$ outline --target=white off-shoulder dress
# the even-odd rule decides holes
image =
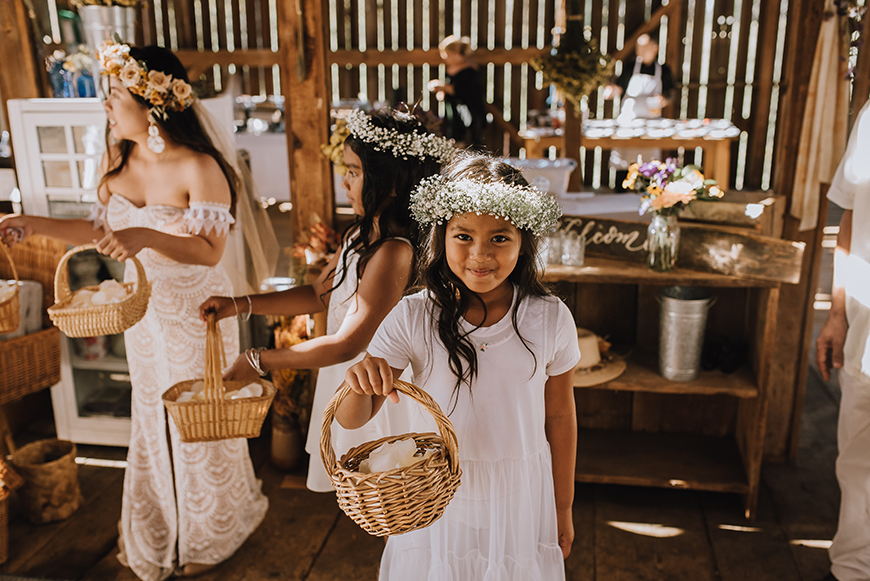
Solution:
[[[233,289],[224,268],[179,263],[147,247],[137,254],[152,288],[148,309],[143,319],[124,333],[132,387],[132,426],[122,498],[120,558],[144,581],[159,581],[170,576],[178,566],[190,563],[217,564],[233,554],[261,522],[268,508],[268,500],[261,492],[261,483],[255,476],[245,438],[206,443],[181,443],[174,422],[167,419],[160,395],[175,383],[203,376],[205,360],[205,326],[199,318],[199,306],[211,295],[231,295]],[[120,194],[112,194],[106,207],[97,203],[91,216],[95,224],[116,231],[132,227],[149,228],[172,235],[215,231],[225,235],[233,221],[228,205],[191,202],[189,209],[165,205],[137,206]],[[238,325],[232,318],[219,322],[228,359],[239,352]],[[125,281],[135,281],[135,268],[126,268]]]
[[[580,359],[573,318],[567,307],[555,297],[527,297],[518,308],[517,324],[529,350],[513,328],[510,312],[494,325],[476,330],[464,320],[459,323],[477,349],[479,372],[470,392],[466,385],[454,396],[455,377],[449,369],[446,349],[439,339],[428,309],[429,298],[426,290],[404,298],[385,320],[367,349],[372,356],[385,358],[392,367],[413,369],[413,383],[428,392],[448,415],[456,432],[462,477],[459,488],[441,518],[426,528],[389,538],[380,564],[380,581],[559,581],[566,577],[558,536],[551,452],[545,433],[545,384],[549,376],[570,372]],[[434,421],[429,420],[414,427],[417,432],[435,431]]]

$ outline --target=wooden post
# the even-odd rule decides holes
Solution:
[[[815,231],[799,231],[799,220],[792,218],[786,209],[783,237],[788,240],[805,242],[807,246],[798,285],[782,285],[777,321],[776,339],[771,364],[773,369],[769,395],[770,403],[764,457],[775,460],[783,460],[796,454],[802,407],[812,332],[812,319],[814,295],[817,284],[821,233],[825,212],[819,212],[820,222]],[[789,21],[795,23],[790,26],[785,51],[786,58],[782,78],[789,81],[784,87],[778,117],[776,152],[773,189],[791,201],[794,185],[794,172],[789,169],[794,167],[798,153],[801,127],[816,44],[824,11],[824,0],[796,0],[790,4]]]
[[[565,115],[564,136],[565,144],[562,155],[568,158],[574,159],[578,162],[578,166],[571,174],[568,186],[568,192],[578,192],[582,190],[583,184],[583,167],[580,163],[580,149],[582,145],[582,119],[580,112],[575,110],[574,106],[566,99],[565,104]],[[579,2],[575,0],[569,0],[561,5],[563,9],[557,16],[557,22],[561,22],[560,27],[562,31],[566,30],[568,19],[582,18],[582,9]]]
[[[289,160],[291,212],[291,239],[296,240],[311,223],[313,216],[318,216],[327,224],[332,224],[334,203],[332,174],[329,162],[321,155],[320,145],[328,141],[330,119],[326,80],[326,15],[322,0],[281,0],[278,4],[282,70],[281,87],[285,100],[285,121]]]
[[[42,78],[36,64],[36,55],[30,33],[31,29],[29,17],[23,0],[0,0],[0,54],[10,56],[15,55],[14,61],[4,66],[0,66],[0,97],[2,97],[2,114],[8,128],[8,114],[6,108],[6,100],[22,98],[37,98],[41,96],[41,86]]]

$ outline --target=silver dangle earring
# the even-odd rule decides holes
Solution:
[[[149,136],[147,140],[147,147],[156,154],[162,153],[165,147],[165,141],[160,135],[159,129],[153,117],[149,121],[149,126],[148,130]]]

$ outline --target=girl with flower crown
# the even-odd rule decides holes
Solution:
[[[311,455],[307,485],[313,491],[330,492],[333,487],[319,457],[320,423],[324,409],[342,382],[347,368],[360,359],[371,338],[385,316],[398,302],[411,281],[415,262],[416,225],[409,212],[410,192],[423,178],[434,175],[453,154],[451,142],[432,134],[412,115],[394,111],[387,111],[370,115],[356,110],[347,119],[348,135],[342,148],[347,172],[342,182],[357,219],[344,231],[341,248],[314,283],[280,292],[240,297],[212,297],[202,305],[200,312],[215,311],[218,318],[250,313],[290,316],[327,311],[327,335],[287,348],[277,349],[251,349],[237,360],[226,373],[228,379],[247,380],[280,368],[319,369],[306,448]],[[394,409],[379,416],[367,428],[350,433],[336,425],[333,430],[333,440],[338,453],[401,428],[408,420],[403,410]]]
[[[102,160],[97,203],[88,219],[66,220],[34,216],[9,216],[0,221],[0,233],[8,245],[32,234],[52,236],[78,246],[98,240],[97,251],[122,261],[135,256],[141,261],[152,288],[146,316],[124,334],[132,387],[131,432],[123,489],[118,558],[144,581],[159,581],[170,576],[198,573],[230,557],[259,525],[269,505],[255,476],[245,439],[204,443],[181,443],[175,423],[167,422],[161,394],[175,383],[202,375],[205,363],[205,327],[198,319],[198,305],[210,295],[231,293],[231,281],[220,263],[230,227],[251,200],[242,195],[232,152],[221,153],[208,114],[194,101],[183,64],[168,50],[160,47],[139,48],[110,43],[100,54],[111,87],[104,105],[107,116],[107,151]],[[239,352],[237,322],[225,321],[222,328],[226,352]],[[136,281],[135,269],[126,268],[125,280]]]
[[[426,390],[449,416],[457,436],[462,482],[442,517],[426,528],[389,538],[381,562],[380,581],[415,579],[529,581],[565,580],[563,559],[568,556],[573,539],[572,505],[577,431],[573,393],[573,371],[580,358],[573,318],[567,307],[540,285],[536,254],[539,237],[553,228],[561,212],[554,200],[530,188],[518,170],[498,160],[478,154],[465,154],[445,168],[439,176],[423,181],[412,196],[412,214],[423,225],[429,225],[420,277],[425,290],[405,297],[386,318],[369,345],[365,358],[347,371],[346,379],[353,391],[336,412],[336,420],[348,430],[367,424],[385,404],[388,409],[399,399],[391,381],[410,365],[414,383]],[[411,428],[413,432],[436,431],[428,420]]]

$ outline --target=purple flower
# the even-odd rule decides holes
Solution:
[[[640,174],[648,178],[652,178],[658,171],[661,162],[655,160],[653,161],[647,162],[640,166],[638,170]]]

